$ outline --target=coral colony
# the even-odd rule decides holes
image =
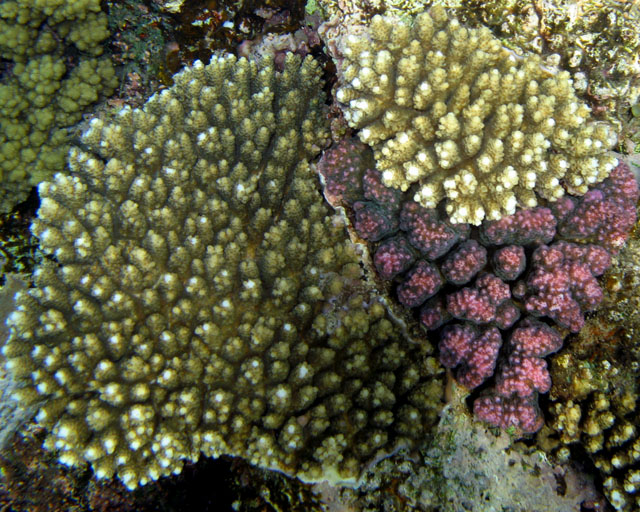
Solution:
[[[71,3],[57,0],[22,0],[18,2],[0,1],[0,57],[12,72],[2,73],[0,85],[0,211],[8,210],[25,198],[32,187],[62,168],[70,145],[70,127],[81,121],[84,112],[99,99],[110,96],[118,84],[113,64],[103,53],[103,43],[109,36],[107,16],[101,11],[100,0],[75,0]]]
[[[619,164],[605,181],[595,186],[583,197],[565,196],[562,201],[522,210],[496,221],[485,221],[478,227],[466,224],[453,224],[434,209],[424,208],[412,199],[410,191],[403,193],[384,185],[379,171],[371,168],[373,161],[366,146],[354,140],[346,140],[326,151],[319,163],[330,201],[348,207],[357,234],[371,244],[373,264],[382,280],[392,281],[398,301],[408,308],[413,308],[425,328],[439,333],[440,362],[446,367],[457,368],[456,379],[467,388],[476,388],[495,374],[495,386],[475,401],[474,412],[480,418],[500,427],[515,427],[525,433],[540,429],[543,420],[537,407],[536,393],[549,392],[551,382],[543,357],[560,349],[563,338],[560,332],[578,332],[584,324],[584,313],[595,309],[602,299],[602,291],[596,279],[609,267],[612,255],[620,249],[627,231],[634,222],[638,190],[634,176],[624,164]]]
[[[468,29],[448,18],[443,8],[434,8],[409,24],[377,15],[359,35],[344,35],[339,42],[339,83],[336,98],[343,106],[348,124],[357,129],[360,140],[373,148],[373,166],[357,142],[345,140],[325,154],[319,167],[327,182],[327,197],[349,207],[356,233],[373,245],[373,263],[380,277],[393,282],[398,302],[415,309],[425,328],[439,331],[441,364],[457,369],[457,380],[472,389],[496,373],[495,386],[474,402],[475,415],[495,425],[534,433],[544,421],[537,407],[536,392],[548,392],[551,383],[543,356],[560,349],[562,337],[556,329],[535,319],[542,318],[565,331],[578,332],[584,323],[584,313],[595,309],[603,297],[596,278],[610,266],[610,255],[619,251],[636,219],[637,183],[628,168],[606,153],[616,139],[609,126],[586,121],[590,110],[576,99],[568,73],[549,74],[533,56],[517,59],[484,29]],[[503,336],[507,338],[502,359],[498,357]]]
[[[7,368],[21,386],[17,394],[28,403],[42,403],[36,420],[50,431],[46,443],[67,464],[91,463],[98,477],[118,476],[130,489],[181,469],[184,461],[227,453],[310,480],[354,481],[372,459],[423,440],[437,420],[443,399],[443,372],[435,357],[468,389],[478,388],[472,411],[492,425],[532,434],[544,424],[537,397],[552,387],[545,356],[559,350],[567,333],[579,331],[603,297],[598,281],[636,221],[637,183],[628,168],[606,152],[616,139],[610,126],[589,121],[589,109],[576,98],[568,73],[551,74],[533,57],[516,58],[484,29],[465,29],[436,7],[408,23],[376,15],[364,30],[340,37],[336,99],[360,140],[344,138],[325,151],[316,168],[310,163],[328,143],[328,123],[318,63],[288,55],[280,72],[268,58],[258,63],[218,53],[207,66],[197,62],[174,77],[175,86],[151,97],[143,109],[123,109],[113,123],[93,120],[83,136],[84,148],[70,151],[69,170],[40,185],[41,206],[32,228],[49,256],[34,272],[35,287],[19,294],[8,323],[13,333],[3,350]],[[427,334],[416,344],[385,306],[392,299],[409,309]],[[372,266],[365,268],[341,217],[332,213],[324,200],[344,207],[354,232],[369,245]],[[369,271],[377,274],[379,290],[373,288]],[[438,354],[432,351],[428,338],[438,339]]]
[[[567,193],[583,195],[591,184],[602,181],[615,166],[615,159],[606,152],[616,140],[611,126],[586,122],[590,109],[577,99],[567,71],[554,75],[544,70],[538,57],[517,58],[499,44],[487,29],[467,29],[454,20],[449,20],[443,8],[435,8],[417,16],[411,25],[394,18],[375,16],[359,35],[347,34],[337,43],[342,55],[338,62],[339,87],[335,97],[343,106],[348,124],[357,129],[360,140],[373,148],[377,166],[385,185],[405,191],[411,187],[412,198],[424,207],[435,208],[444,198],[448,217],[454,222],[479,225],[483,219],[495,220],[515,212],[516,207],[535,207],[540,199],[555,200]]]
[[[224,454],[246,457],[252,463],[309,479],[353,480],[370,459],[421,439],[437,418],[443,392],[438,367],[426,347],[409,343],[373,291],[363,286],[358,257],[343,225],[323,202],[317,177],[307,162],[324,145],[328,134],[317,62],[288,55],[281,73],[268,61],[258,65],[230,56],[214,57],[208,66],[198,63],[174,77],[175,86],[151,98],[142,110],[123,109],[115,125],[94,120],[82,138],[96,154],[73,150],[70,156],[71,175],[59,174],[38,188],[43,202],[33,229],[45,251],[55,256],[60,266],[47,261],[33,274],[37,287],[18,296],[17,308],[8,321],[15,333],[4,349],[10,371],[25,385],[18,393],[27,403],[47,398],[36,419],[51,431],[45,445],[58,450],[62,461],[71,465],[89,461],[100,478],[117,474],[129,488],[181,470],[184,461]]]

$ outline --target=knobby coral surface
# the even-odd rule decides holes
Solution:
[[[0,3],[0,54],[3,64],[0,74],[0,210],[9,210],[18,202],[25,198],[30,188],[63,169],[66,155],[69,148],[69,128],[79,122],[86,108],[100,99],[112,93],[117,83],[112,62],[102,56],[104,40],[109,36],[106,15],[102,12],[99,0],[81,0],[63,3],[59,0],[31,0],[17,1],[5,0]]]
[[[115,125],[94,120],[82,138],[92,153],[74,149],[70,155],[71,174],[59,174],[39,187],[42,204],[32,229],[54,261],[45,261],[34,273],[35,288],[18,295],[16,311],[9,318],[12,334],[5,348],[6,367],[22,385],[17,397],[28,402],[46,399],[36,419],[50,431],[46,443],[67,465],[90,461],[98,478],[117,474],[129,488],[180,470],[184,459],[230,454],[309,479],[357,477],[365,462],[399,444],[422,438],[437,416],[442,393],[437,364],[425,346],[408,343],[379,298],[362,284],[358,258],[341,221],[324,205],[317,178],[308,162],[328,140],[318,64],[288,55],[282,72],[276,72],[272,62],[257,63],[220,54],[206,66],[199,62],[175,76],[175,86],[152,97],[142,110],[123,109]]]
[[[566,196],[550,205],[524,209],[495,221],[484,221],[479,228],[464,224],[453,224],[437,209],[427,209],[412,200],[411,193],[384,186],[381,172],[375,169],[370,149],[355,140],[343,140],[325,152],[318,167],[326,182],[326,193],[331,203],[345,207],[357,234],[370,244],[373,266],[401,304],[414,310],[421,323],[439,338],[440,360],[446,367],[455,368],[457,381],[471,389],[487,383],[495,374],[495,385],[475,400],[474,411],[478,417],[501,427],[514,427],[522,432],[534,432],[542,426],[543,419],[537,406],[537,394],[549,392],[551,382],[544,357],[560,348],[566,332],[578,332],[584,324],[585,313],[595,309],[604,296],[596,278],[609,267],[612,255],[619,251],[635,221],[638,185],[626,164],[619,164],[605,181],[594,186],[582,197]]]
[[[409,190],[415,201],[428,208],[434,208],[445,198],[447,215],[453,222],[479,225],[483,219],[495,220],[515,212],[517,207],[535,207],[541,199],[554,201],[566,194],[583,195],[591,185],[606,178],[615,165],[614,158],[605,153],[617,139],[608,125],[589,122],[589,107],[577,100],[568,72],[551,73],[537,56],[518,57],[503,47],[486,28],[476,29],[464,28],[456,19],[449,19],[443,8],[433,7],[430,12],[418,15],[410,24],[397,18],[374,16],[369,25],[342,36],[337,43],[339,84],[335,98],[342,104],[348,124],[357,130],[361,140],[371,146],[384,184],[404,191]]]

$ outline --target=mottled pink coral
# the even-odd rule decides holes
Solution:
[[[561,326],[569,329],[573,332],[578,332],[584,324],[584,312],[593,310],[602,301],[603,293],[595,277],[609,266],[610,260],[605,250],[596,246],[580,246],[566,242],[558,242],[550,246],[543,245],[537,248],[532,257],[532,272],[527,280],[527,297],[525,303],[526,311],[537,316],[547,316]]]
[[[587,265],[591,273],[595,276],[602,275],[608,269],[611,264],[611,257],[608,251],[600,246],[592,244],[577,244],[564,241],[559,241],[553,244],[554,248],[561,250],[566,260],[573,260]]]
[[[519,300],[523,300],[525,296],[527,291],[527,287],[525,281],[520,280],[513,284],[512,284],[511,288],[512,294],[514,298]]]
[[[397,287],[398,300],[407,307],[416,307],[422,305],[425,301],[436,293],[443,285],[444,281],[437,267],[433,264],[423,260],[419,260],[408,273],[404,281]]]
[[[574,197],[566,195],[553,202],[550,207],[556,219],[561,221],[567,217],[575,208]]]
[[[549,326],[535,319],[525,318],[514,330],[509,341],[510,353],[508,360],[499,369],[495,385],[489,395],[477,400],[475,411],[480,411],[480,415],[492,424],[501,426],[508,425],[514,426],[525,432],[529,432],[541,422],[543,418],[533,419],[532,414],[537,412],[537,408],[531,408],[531,404],[535,404],[537,393],[547,393],[551,387],[551,379],[546,362],[542,357],[558,350],[562,344],[562,338],[559,333]],[[509,417],[500,418],[503,414]]]
[[[374,165],[369,152],[365,151],[366,146],[357,139],[353,138],[342,140],[324,152],[316,167],[325,180],[324,194],[327,199],[332,205],[337,206],[345,203],[350,205],[362,197],[363,193],[362,184],[362,177],[365,169]]]
[[[378,241],[396,230],[398,225],[396,218],[388,214],[389,213],[375,203],[368,201],[358,201],[353,204],[353,209],[355,213],[355,219],[354,223],[356,230],[361,237],[373,242]]]
[[[468,283],[479,271],[483,269],[487,262],[487,250],[483,247],[475,240],[468,240],[459,245],[454,252],[449,254],[442,264],[441,269],[446,279],[450,282],[456,285],[462,285]]]
[[[445,254],[464,236],[462,232],[468,232],[469,228],[466,224],[454,227],[450,222],[441,220],[435,210],[428,209],[413,201],[409,201],[404,204],[400,216],[400,229],[406,232],[407,238],[413,247],[430,260],[434,260]]]
[[[510,293],[509,286],[492,273],[484,273],[476,280],[475,287],[488,297],[495,304],[499,304],[510,298]]]
[[[500,332],[496,327],[489,328],[480,333],[472,326],[468,324],[456,324],[444,327],[440,342],[440,360],[443,365],[449,368],[459,367],[456,373],[456,378],[459,383],[470,389],[477,387],[493,374],[502,340]]]
[[[434,330],[440,327],[446,323],[451,319],[451,315],[447,311],[442,298],[436,296],[425,304],[420,311],[420,321],[425,328],[429,330]]]
[[[554,329],[540,321],[533,319],[529,317],[523,320],[513,332],[510,338],[510,345],[513,352],[521,356],[532,357],[543,357],[555,352],[561,348],[563,340],[562,336]]]
[[[495,359],[490,343],[480,341],[483,335],[513,329],[507,347],[503,349],[495,383],[475,404],[476,413],[494,425],[517,427],[520,432],[534,432],[543,422],[537,407],[537,394],[549,390],[550,380],[543,357],[561,347],[562,337],[552,327],[532,317],[576,331],[583,325],[585,312],[593,310],[603,297],[596,278],[610,265],[610,256],[620,248],[636,218],[637,185],[628,168],[621,163],[604,182],[595,186],[582,198],[568,196],[534,208],[521,210],[498,221],[485,222],[478,228],[463,224],[453,224],[441,215],[442,209],[426,209],[413,201],[414,190],[402,191],[385,188],[372,162],[370,149],[366,158],[333,158],[329,169],[320,170],[333,194],[347,196],[346,205],[359,235],[370,241],[375,267],[382,279],[392,280],[398,301],[409,307],[419,307],[419,320],[426,329],[441,333],[440,351],[443,364],[455,368],[458,381],[471,388],[494,373]],[[438,281],[440,271],[446,279],[446,283]],[[358,144],[343,146],[358,151]],[[526,317],[516,325],[522,314]]]
[[[516,279],[524,271],[526,264],[526,257],[523,247],[518,245],[509,245],[499,249],[494,253],[492,261],[494,272],[502,279],[506,281],[511,281]]]
[[[471,350],[472,341],[477,337],[477,330],[473,325],[466,324],[457,324],[449,325],[443,329],[440,340],[439,349],[440,347],[440,362],[445,366],[449,368],[454,368],[467,358]]]
[[[447,295],[446,302],[447,311],[456,318],[473,322],[477,324],[485,324],[495,320],[498,306],[511,297],[509,286],[494,275],[489,273],[485,273],[478,277],[473,287],[466,287],[454,293]]]
[[[402,192],[398,189],[387,187],[382,184],[380,173],[372,169],[367,169],[362,179],[364,198],[375,202],[389,211],[398,212],[402,204]]]
[[[496,309],[496,314],[493,323],[499,328],[503,330],[510,329],[520,317],[520,311],[510,299],[501,303]]]
[[[611,173],[608,179],[596,185],[583,196],[568,198],[554,210],[560,219],[559,224],[559,236],[573,240],[579,240],[599,244],[612,254],[618,252],[626,240],[629,232],[635,223],[635,213],[638,200],[638,186],[634,176],[627,165],[620,163]],[[570,207],[566,204],[567,200],[572,202]]]
[[[488,221],[483,223],[480,230],[481,239],[486,243],[496,245],[506,245],[510,244],[521,245],[548,243],[553,239],[556,233],[556,219],[549,208],[541,207],[529,208],[531,209],[520,210],[513,214],[496,221]]]
[[[545,393],[549,391],[551,386],[551,378],[547,369],[547,364],[545,360],[540,358],[517,355],[511,355],[508,360],[508,363],[501,368],[496,380],[496,384],[494,392],[501,396],[506,397],[516,394],[521,397],[527,397],[531,395],[535,392]]]
[[[477,324],[485,324],[490,322],[495,318],[496,310],[496,305],[492,303],[488,297],[475,288],[468,287],[447,296],[446,308],[456,318],[473,322]]]
[[[397,236],[389,239],[382,242],[375,253],[373,259],[374,264],[379,275],[384,279],[390,280],[409,269],[413,264],[415,257],[408,243],[404,237]]]
[[[475,400],[473,409],[476,416],[481,420],[498,427],[505,429],[514,427],[522,433],[533,433],[539,430],[544,423],[544,419],[540,413],[535,395],[524,398],[512,394],[509,398],[498,395],[482,396]]]

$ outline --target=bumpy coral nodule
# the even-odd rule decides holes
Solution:
[[[8,319],[13,334],[4,349],[7,369],[23,384],[18,396],[29,402],[45,400],[36,419],[51,431],[46,442],[68,465],[89,461],[100,478],[118,475],[129,488],[180,470],[184,460],[229,454],[309,479],[354,479],[366,461],[422,436],[436,419],[442,393],[435,360],[428,361],[429,348],[407,342],[377,295],[362,284],[358,258],[340,219],[329,214],[308,161],[328,139],[318,65],[311,57],[302,61],[290,55],[279,73],[270,62],[258,64],[230,56],[215,56],[207,67],[198,62],[175,77],[175,86],[152,97],[142,110],[124,109],[114,125],[94,120],[82,138],[94,154],[74,149],[70,156],[71,175],[60,174],[39,187],[42,204],[33,228],[45,251],[58,261],[43,263],[34,274],[36,287],[18,295],[16,311]]]
[[[344,107],[346,118],[351,127],[358,129],[360,139],[371,146],[385,185],[411,192],[414,200],[431,209],[445,198],[447,212],[452,222],[479,225],[483,219],[494,220],[515,212],[516,207],[535,207],[540,197],[553,202],[566,193],[583,195],[589,186],[606,178],[615,165],[615,159],[605,153],[615,141],[613,130],[607,125],[588,122],[590,109],[576,98],[568,72],[552,74],[541,66],[540,58],[534,56],[518,58],[502,46],[486,29],[468,29],[447,17],[443,8],[435,7],[429,12],[418,15],[410,25],[399,19],[376,15],[362,32],[345,36],[339,42],[339,88],[335,97]]]

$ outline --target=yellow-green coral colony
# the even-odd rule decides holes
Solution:
[[[588,122],[590,109],[576,98],[568,72],[550,73],[536,56],[520,58],[501,46],[488,29],[470,29],[447,17],[443,8],[433,7],[429,13],[420,14],[409,24],[399,19],[377,15],[360,34],[344,36],[338,44],[342,57],[338,67],[340,79],[336,97],[344,106],[345,117],[351,127],[358,129],[360,139],[373,147],[378,168],[386,185],[405,190],[413,186],[415,200],[427,207],[433,207],[446,198],[446,209],[452,221],[478,224],[484,219],[497,219],[514,212],[516,208],[536,206],[539,197],[553,202],[565,193],[584,195],[588,186],[606,179],[616,160],[605,152],[615,143],[615,134],[609,125]]]
[[[556,453],[564,459],[570,456],[570,446],[580,445],[591,458],[595,466],[601,473],[604,493],[615,510],[627,512],[637,511],[640,506],[640,467],[640,439],[638,428],[640,421],[640,404],[637,387],[637,376],[631,369],[633,365],[632,347],[614,344],[616,352],[625,354],[624,360],[611,362],[605,359],[594,365],[589,358],[581,360],[571,353],[564,353],[553,359],[553,382],[566,383],[566,392],[558,385],[551,390],[550,419],[549,424],[559,438],[560,446]],[[580,350],[581,341],[576,339],[576,350]],[[598,343],[605,344],[611,342],[598,339]],[[589,336],[583,332],[580,338]]]
[[[327,143],[328,131],[318,64],[288,55],[281,73],[269,61],[258,64],[230,56],[215,56],[208,66],[199,62],[175,76],[175,86],[153,96],[141,110],[123,109],[114,125],[94,119],[82,139],[94,153],[72,149],[69,160],[71,174],[59,174],[39,187],[41,206],[32,230],[57,263],[46,261],[33,273],[36,287],[18,295],[16,311],[9,318],[12,335],[4,349],[8,370],[23,384],[18,397],[28,402],[46,399],[36,419],[50,431],[46,443],[67,464],[90,462],[99,478],[117,474],[129,488],[180,470],[184,460],[227,454],[245,457],[252,463],[308,478],[355,479],[366,461],[400,443],[422,438],[436,419],[443,391],[427,347],[407,343],[378,296],[362,284],[358,257],[341,221],[324,205],[317,178],[308,161]]]
[[[598,391],[593,394],[590,404],[587,400],[582,405],[571,401],[567,403],[557,402],[551,408],[553,419],[552,427],[559,432],[561,441],[567,444],[579,441],[591,456],[596,466],[602,473],[604,492],[615,509],[621,511],[635,511],[640,505],[640,498],[636,495],[640,489],[640,470],[637,465],[640,458],[640,441],[637,430],[638,412],[637,402],[638,396],[633,392],[628,391],[615,398],[620,403],[612,404],[607,393]]]
[[[64,161],[69,148],[69,127],[79,122],[85,109],[104,95],[111,94],[117,84],[114,69],[109,59],[102,57],[102,43],[109,35],[106,15],[101,11],[100,0],[75,0],[71,2],[56,0],[32,0],[10,1],[0,1],[0,57],[11,66],[0,84],[0,210],[7,210],[25,197],[30,188],[64,168]],[[70,61],[68,53],[70,47],[74,47],[74,59]]]

